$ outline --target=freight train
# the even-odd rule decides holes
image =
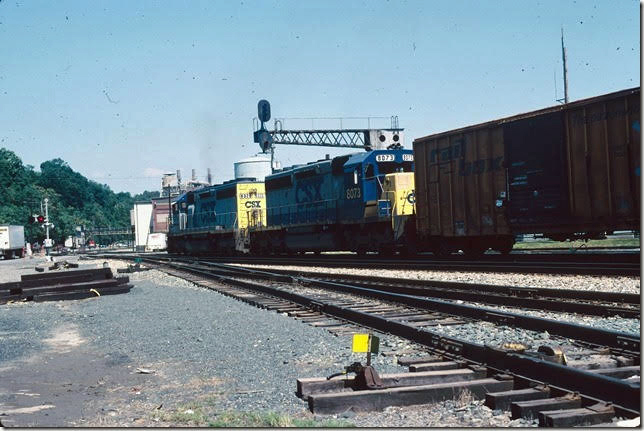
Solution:
[[[516,234],[542,234],[555,240],[594,238],[615,230],[640,230],[640,91],[639,87],[416,139],[412,151],[402,149],[378,150],[336,157],[276,171],[261,181],[254,178],[238,179],[186,193],[173,204],[168,246],[170,252],[193,254],[214,254],[240,252],[256,254],[351,251],[361,254],[375,251],[382,254],[432,252],[443,256],[459,250],[476,257],[490,248],[507,254],[512,248]]]
[[[242,178],[184,193],[172,206],[172,220],[168,242],[168,251],[191,254],[247,252],[256,254],[314,252],[337,250],[351,250],[362,253],[373,250],[390,253],[403,245],[405,218],[413,215],[413,154],[411,150],[393,149],[346,155],[282,169],[265,178],[265,182],[252,178]]]

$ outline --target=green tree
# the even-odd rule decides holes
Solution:
[[[15,153],[5,148],[0,148],[0,220],[0,224],[8,224],[25,225],[25,240],[42,242],[45,236],[45,231],[38,223],[29,223],[30,215],[41,214],[41,202],[46,196],[49,200],[49,216],[55,226],[50,232],[50,236],[58,244],[62,244],[67,237],[74,234],[76,226],[83,226],[87,228],[130,227],[130,218],[129,213],[135,200],[145,200],[159,196],[159,192],[146,191],[133,197],[127,192],[114,193],[108,186],[89,180],[79,173],[74,171],[66,162],[59,158],[43,162],[40,166],[40,172],[36,172],[32,166],[25,166]],[[101,241],[111,241],[116,238],[104,237]]]

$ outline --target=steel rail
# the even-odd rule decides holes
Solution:
[[[271,269],[275,273],[313,278],[344,280],[377,284],[384,284],[423,287],[429,286],[433,288],[465,290],[473,290],[483,292],[501,293],[519,297],[532,297],[536,296],[552,298],[599,301],[634,304],[640,305],[642,295],[630,293],[565,289],[525,287],[507,285],[499,285],[480,283],[461,282],[387,277],[352,274],[337,274],[318,272],[309,272],[293,270]]]
[[[292,277],[301,277],[329,281],[335,283],[345,284],[349,283],[353,286],[383,290],[388,292],[427,297],[461,300],[499,305],[601,316],[619,316],[625,318],[640,318],[641,310],[635,304],[639,305],[640,295],[609,292],[601,292],[566,290],[559,295],[559,290],[554,289],[527,288],[469,283],[447,282],[428,280],[383,278],[372,276],[350,275],[278,270],[270,269],[274,272]],[[601,300],[616,303],[625,302],[634,305],[629,307],[596,303]],[[562,301],[562,299],[586,300],[591,302],[584,302]],[[592,298],[596,292],[599,298]],[[576,292],[580,293],[576,297],[572,295]]]
[[[341,258],[309,258],[289,256],[263,257],[212,257],[208,259],[214,262],[227,263],[232,262],[239,263],[284,266],[317,266],[341,268],[351,268],[425,270],[480,272],[524,273],[595,275],[641,276],[641,266],[637,263],[623,263],[589,262],[585,263],[577,262],[515,262],[509,261],[503,262],[482,260],[478,261],[411,259],[384,259],[380,258],[360,259],[350,254]]]
[[[346,293],[364,296],[406,305],[421,309],[441,312],[449,314],[513,326],[535,331],[547,331],[551,334],[596,344],[634,352],[640,352],[640,338],[627,333],[593,328],[587,326],[537,317],[523,315],[505,311],[495,310],[420,297],[415,295],[393,293],[372,288],[359,287],[342,283],[331,282],[303,277],[289,276],[227,265],[208,263],[209,266],[222,268],[229,274],[237,270],[239,274],[248,274],[261,278],[282,282],[296,282],[306,285]],[[168,263],[172,265],[183,266],[190,264]]]
[[[577,298],[569,294],[575,290],[569,290],[560,295],[557,289],[526,288],[506,286],[498,286],[472,283],[442,282],[429,280],[382,278],[373,276],[349,275],[277,270],[276,272],[287,275],[324,280],[339,283],[349,283],[354,286],[385,290],[389,292],[447,299],[465,300],[475,302],[518,307],[601,316],[618,316],[628,318],[640,318],[641,310],[635,304],[639,305],[640,295],[608,292],[597,292],[581,291]],[[626,302],[634,305],[630,307],[596,303],[601,300],[614,303]],[[602,298],[592,299],[593,293],[603,293]],[[563,301],[562,299],[573,299],[577,301]],[[576,302],[583,299],[590,302]]]
[[[485,293],[462,290],[447,290],[438,288],[426,287],[422,288],[390,285],[374,285],[373,283],[351,282],[352,286],[385,290],[392,293],[404,294],[425,297],[459,300],[489,304],[544,310],[600,316],[613,316],[618,315],[625,318],[639,318],[641,313],[639,308],[632,308],[580,302],[563,301],[559,299],[543,299],[527,297],[522,297],[493,293]],[[346,281],[338,280],[325,280],[337,283],[346,283]]]
[[[309,297],[273,287],[242,280],[226,275],[219,275],[210,268],[206,270],[185,264],[166,262],[167,265],[183,271],[209,278],[214,278],[224,283],[274,296],[338,318],[375,329],[382,332],[401,337],[433,349],[439,349],[459,355],[469,361],[484,365],[502,372],[510,373],[548,384],[552,384],[570,391],[575,391],[587,396],[609,401],[621,407],[636,412],[640,412],[640,385],[580,369],[572,368],[519,353],[514,353],[483,345],[467,342],[375,315],[328,303],[316,298]]]
[[[353,294],[361,295],[427,310],[443,312],[449,314],[513,326],[536,331],[547,331],[551,334],[633,352],[640,352],[640,339],[627,333],[593,328],[587,326],[518,314],[510,312],[490,309],[426,298],[420,296],[403,293],[395,293],[371,287],[364,287],[298,276],[272,273],[267,271],[211,262],[204,261],[200,263],[230,275],[239,274],[252,278],[290,283],[296,281],[304,285],[311,286]],[[190,263],[183,264],[174,262],[168,257],[142,258],[153,263],[155,258],[166,261],[172,265],[188,266]],[[192,262],[191,258],[181,258],[182,261]]]
[[[449,314],[537,331],[547,331],[551,334],[632,352],[640,352],[640,339],[628,333],[599,329],[577,324],[530,316],[525,316],[520,314],[425,298],[414,295],[388,292],[373,288],[368,288],[298,276],[270,273],[272,272],[210,262],[202,262],[210,267],[211,271],[216,273],[215,267],[228,275],[241,274],[245,277],[289,283],[296,282],[306,285],[393,302],[421,309],[441,312]],[[191,263],[180,263],[172,262],[165,258],[169,265],[177,267],[189,267]],[[143,259],[153,262],[153,259]]]

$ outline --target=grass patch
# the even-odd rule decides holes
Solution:
[[[204,426],[209,421],[205,413],[204,413],[202,405],[195,403],[190,403],[179,407],[176,410],[164,412],[155,412],[153,415],[154,418],[158,418],[160,421],[195,426]]]
[[[640,240],[637,238],[621,238],[617,239],[609,238],[611,239],[595,240],[590,240],[587,242],[581,240],[561,242],[545,240],[541,241],[533,241],[519,242],[514,245],[513,249],[517,250],[526,249],[537,249],[556,248],[561,249],[594,248],[606,248],[625,247],[640,248]]]
[[[356,427],[353,423],[343,420],[315,420],[311,418],[299,418],[284,414],[273,412],[242,412],[233,410],[221,412],[215,412],[212,408],[217,400],[217,395],[205,397],[199,401],[188,403],[167,411],[155,411],[151,417],[157,422],[163,422],[168,425],[174,426],[234,428],[281,428],[286,427],[309,428],[337,428]]]
[[[238,427],[251,428],[264,427],[262,428],[291,427],[305,428],[318,427],[330,428],[337,427],[354,427],[355,425],[346,421],[331,420],[321,421],[316,421],[312,419],[304,419],[294,418],[288,415],[271,412],[265,412],[261,413],[253,412],[242,412],[231,411],[221,413],[207,424],[211,427]]]

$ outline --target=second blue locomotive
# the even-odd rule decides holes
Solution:
[[[390,253],[401,246],[405,219],[401,216],[413,213],[413,154],[411,150],[395,149],[391,150],[378,150],[341,156],[283,169],[267,177],[265,181],[267,216],[267,227],[251,229],[250,234],[251,252],[255,254],[317,252],[338,250],[353,251],[363,254],[370,250]]]

